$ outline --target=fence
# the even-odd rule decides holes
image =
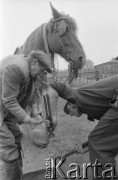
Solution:
[[[73,86],[77,87],[75,86],[80,86],[88,84],[102,79],[110,77],[116,75],[118,75],[118,72],[109,71],[109,72],[102,74],[101,75],[98,71],[94,71],[92,72],[87,72],[79,73],[78,76],[77,81],[76,79],[73,83]]]
[[[78,73],[78,75],[77,79],[72,82],[72,86],[75,87],[81,86],[97,81],[102,79],[107,78],[111,76],[113,76],[117,74],[118,74],[118,72],[114,71],[116,72],[110,71],[106,72],[102,74],[101,74],[97,71],[88,71],[84,72]],[[61,82],[65,82],[66,79],[68,75],[66,72],[66,75],[65,73],[63,77],[63,75],[59,77],[57,78],[59,78]]]

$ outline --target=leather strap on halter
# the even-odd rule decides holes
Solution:
[[[67,83],[71,85],[71,83],[74,78],[74,77],[73,62],[69,55],[65,46],[64,46],[60,36],[58,30],[56,22],[63,20],[67,20],[67,18],[59,18],[55,20],[51,20],[53,21],[51,22],[56,24],[56,31],[58,35],[60,42],[62,52],[66,55],[66,58],[70,61],[69,65],[70,67],[69,74],[67,78],[64,82],[64,83],[69,82]]]
[[[67,20],[67,18],[65,17],[59,17],[61,18],[53,19],[50,21],[53,23],[63,20]]]
[[[51,62],[51,59],[53,63],[54,61],[54,55],[53,53],[51,57],[51,53],[49,51],[47,39],[46,32],[46,28],[47,24],[46,23],[43,27],[43,36],[44,44],[46,52],[46,53],[48,56]],[[53,65],[54,67],[54,64]]]
[[[50,60],[50,61],[54,62],[54,53],[51,54],[49,51],[47,39],[46,32],[46,28],[47,24],[46,23],[43,27],[43,36],[44,44],[46,52],[46,53],[48,56]],[[66,57],[69,61],[71,58],[70,58],[66,49],[65,46],[64,46],[62,41],[59,35],[57,25],[56,26],[56,30],[58,34],[61,46],[61,50],[63,51],[66,56]],[[74,72],[73,69],[73,62],[71,59],[70,64],[70,68],[71,66],[70,70],[71,68],[69,75],[66,80],[65,83],[68,81],[69,83],[70,85],[70,83],[73,79]],[[67,18],[65,17],[61,18],[63,17],[56,19],[52,19],[51,22],[54,23],[55,23],[62,20],[67,20]],[[54,68],[54,63],[53,66]]]
[[[52,61],[53,70],[51,74],[52,74],[53,79],[57,80],[56,79],[55,74],[55,70],[53,62],[54,62],[54,53],[50,53],[49,51],[47,39],[46,32],[46,28],[47,24],[44,24],[43,29],[43,39],[46,53],[48,56],[51,63]],[[47,87],[50,85],[47,83],[47,79],[46,82],[41,79],[43,78],[39,77],[38,77],[45,86]]]
[[[49,50],[47,41],[46,32],[46,25],[47,25],[46,23],[43,27],[43,36],[44,44],[46,52],[49,57],[51,56]]]

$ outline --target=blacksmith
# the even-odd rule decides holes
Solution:
[[[118,89],[118,75],[115,76],[111,77],[96,82],[85,86],[84,87],[74,88],[73,89],[60,82],[56,82],[52,83],[50,88],[49,90],[50,98],[52,99],[52,103],[55,108],[58,95],[62,98],[66,100],[67,100],[67,102],[64,108],[65,113],[72,115],[70,116],[75,116],[79,117],[83,114],[87,114],[88,120],[94,121],[95,119],[99,121],[97,125],[90,134],[88,138],[89,150],[90,160],[93,165],[97,160],[103,166],[98,168],[98,173],[95,178],[93,175],[93,179],[96,179],[101,176],[101,179],[105,179],[102,174],[104,170],[105,164],[110,163],[115,167],[116,161],[115,163],[115,158],[118,153],[118,95],[117,97]]]
[[[39,124],[40,121],[32,118],[28,115],[25,109],[30,103],[34,94],[35,87],[35,83],[37,80],[37,75],[41,75],[45,71],[51,73],[52,67],[49,60],[47,55],[41,51],[32,51],[29,56],[19,55],[12,55],[5,58],[1,60],[0,69],[0,91],[1,95],[0,102],[0,180],[22,180],[22,171],[21,144],[22,134],[17,124],[18,123],[24,123]]]

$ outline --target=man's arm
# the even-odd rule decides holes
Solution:
[[[49,97],[50,98],[51,110],[53,118],[57,117],[56,116],[57,110],[57,105],[58,97],[60,97],[66,100],[69,100],[67,99],[72,98],[72,89],[68,87],[64,84],[60,82],[55,82],[51,83],[47,91],[48,91]]]
[[[1,94],[2,101],[6,109],[18,119],[16,120],[22,121],[27,120],[25,119],[29,118],[29,116],[23,109],[20,105],[17,100],[17,98],[19,94],[20,87],[22,83],[23,79],[23,75],[19,68],[15,65],[11,65],[9,66],[4,70],[2,78],[2,96]]]
[[[76,103],[76,97],[75,92],[72,88],[65,85],[64,83],[60,82],[54,82],[50,84],[51,88],[52,88],[58,93],[59,97],[60,97],[70,102],[71,103]]]
[[[64,98],[62,99],[68,100],[69,97],[72,96],[72,88],[71,88],[67,86],[63,83],[61,82],[57,82],[55,81],[49,85],[58,93],[59,97]]]

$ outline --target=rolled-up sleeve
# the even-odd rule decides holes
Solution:
[[[18,121],[23,121],[27,116],[27,114],[20,105],[17,100],[18,94],[19,96],[19,91],[22,84],[23,78],[23,74],[21,73],[19,68],[15,65],[11,65],[9,66],[4,70],[2,78],[2,96],[1,94],[2,102],[3,104],[8,111],[17,118]]]

